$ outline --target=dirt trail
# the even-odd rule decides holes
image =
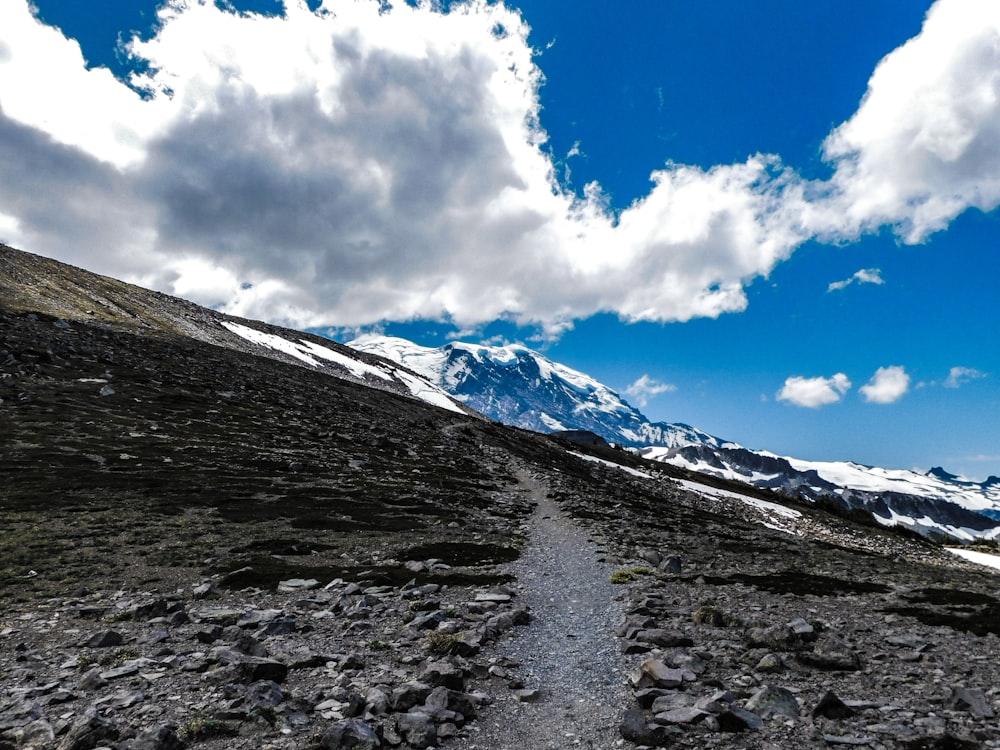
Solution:
[[[526,688],[541,691],[533,702],[519,702],[513,693],[496,695],[497,702],[470,731],[470,748],[481,750],[546,750],[550,748],[580,747],[601,750],[624,746],[617,730],[627,700],[624,682],[627,666],[613,632],[622,617],[621,589],[608,581],[612,567],[600,561],[599,544],[547,498],[546,487],[526,472],[518,472],[522,489],[531,493],[538,506],[530,522],[531,541],[522,555],[511,567],[520,587],[519,603],[529,606],[534,619],[529,627],[521,629],[498,648],[499,655],[520,663]]]

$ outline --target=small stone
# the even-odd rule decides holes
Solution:
[[[464,673],[462,669],[446,661],[435,661],[426,665],[417,676],[418,681],[435,687],[440,686],[459,691],[464,689]]]
[[[731,733],[737,733],[749,730],[759,730],[763,725],[761,718],[756,714],[741,708],[735,707],[731,707],[716,717],[721,731]]]
[[[325,750],[376,750],[382,747],[381,741],[371,726],[359,719],[348,719],[335,724],[326,731],[320,741],[320,746]]]
[[[89,692],[93,692],[98,690],[107,684],[107,680],[101,676],[101,668],[95,667],[86,672],[80,679],[79,684],[80,688]]]
[[[526,703],[532,703],[537,701],[541,696],[541,690],[536,688],[534,689],[522,689],[514,691],[514,696],[519,702]]]
[[[476,602],[482,602],[505,603],[512,601],[511,595],[501,592],[481,592],[476,594],[475,599]]]
[[[993,718],[994,712],[983,690],[975,688],[956,687],[952,689],[951,703],[957,710],[964,711],[978,719]]]
[[[647,549],[640,549],[638,553],[638,558],[655,567],[659,565],[663,559],[660,553],[653,549],[645,548]]]
[[[424,702],[424,706],[429,709],[442,709],[461,714],[468,718],[475,718],[477,711],[476,706],[472,698],[463,692],[449,689],[440,685],[433,690]]]
[[[319,581],[315,579],[290,579],[279,582],[277,588],[278,592],[285,593],[292,593],[300,591],[304,591],[313,589],[319,587]]]
[[[222,626],[234,625],[243,616],[243,611],[224,607],[209,607],[192,613],[197,621],[209,624],[214,624]]]
[[[827,691],[813,710],[811,715],[814,717],[821,716],[828,719],[839,720],[849,718],[855,714],[854,710],[848,706],[832,691]]]
[[[38,719],[29,723],[19,730],[20,737],[19,742],[19,747],[32,748],[52,747],[55,740],[55,732],[51,724],[46,719]]]
[[[689,647],[694,645],[693,639],[679,632],[665,629],[644,629],[639,631],[634,635],[635,640],[664,648],[681,647]]]
[[[657,567],[660,572],[676,575],[680,574],[682,570],[682,562],[680,557],[676,556],[669,556],[660,562]]]
[[[112,630],[106,630],[95,634],[88,639],[84,644],[86,647],[95,648],[101,648],[114,647],[122,645],[124,641],[122,634]]]
[[[136,675],[139,673],[139,665],[135,663],[127,663],[120,666],[100,673],[101,678],[108,681]]]
[[[650,709],[653,714],[663,713],[676,708],[689,707],[695,702],[693,697],[687,694],[673,691],[665,692],[667,693],[658,697],[653,702]]]
[[[398,726],[408,744],[412,747],[421,750],[425,748],[437,746],[437,730],[429,714],[419,711],[412,711],[401,715],[398,719]]]
[[[779,655],[774,653],[768,653],[763,656],[756,665],[755,669],[760,672],[769,673],[777,672],[782,670],[784,666],[783,661]]]
[[[861,667],[860,657],[844,640],[832,635],[824,635],[816,643],[812,651],[798,653],[797,658],[801,663],[824,670],[839,671],[858,671]]]
[[[665,712],[656,714],[654,718],[657,723],[670,724],[682,724],[686,725],[699,723],[709,716],[708,712],[692,706],[671,709]]]
[[[876,739],[871,737],[836,736],[836,735],[824,734],[823,739],[827,744],[836,745],[859,746],[875,744]]]
[[[409,681],[397,686],[392,692],[390,700],[391,709],[397,712],[404,712],[415,706],[422,705],[432,692],[433,688],[425,683],[413,681]]]
[[[772,686],[765,686],[756,692],[745,704],[745,709],[765,718],[778,714],[794,719],[799,720],[800,709],[797,699],[790,691],[784,688]]]
[[[58,746],[59,750],[91,750],[97,747],[106,740],[116,740],[119,735],[119,729],[113,720],[101,716],[92,706],[72,724],[65,736]]]
[[[624,739],[637,745],[658,746],[665,744],[669,733],[665,726],[647,722],[645,714],[641,710],[631,709],[625,712],[619,727],[619,732]]]
[[[682,670],[672,668],[657,659],[650,658],[646,660],[635,670],[630,674],[630,680],[635,688],[640,689],[652,687],[667,688],[675,688],[684,683],[684,674]]]
[[[128,746],[128,750],[182,750],[185,746],[172,727],[160,725],[142,731],[131,742]]]
[[[817,635],[813,626],[808,622],[800,617],[789,622],[787,626],[790,632],[796,637],[804,642],[815,640]]]
[[[196,586],[193,589],[193,595],[195,599],[215,598],[221,596],[221,592],[214,583],[209,581]]]
[[[245,700],[248,707],[253,708],[271,708],[277,706],[285,699],[285,695],[277,683],[269,680],[262,680],[252,684],[248,687]]]

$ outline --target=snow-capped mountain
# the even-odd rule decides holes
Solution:
[[[584,374],[518,344],[499,347],[453,342],[438,348],[423,347],[401,338],[367,335],[349,342],[350,347],[400,363],[472,408],[500,422],[542,432],[586,430],[633,449],[646,458],[708,474],[810,498],[831,497],[848,507],[869,510],[882,522],[907,525],[923,532],[938,531],[963,539],[1000,537],[1000,478],[992,477],[981,483],[964,480],[937,467],[926,473],[870,467],[854,463],[806,461],[743,447],[684,424],[651,422],[610,388]]]
[[[550,360],[539,353],[520,345],[490,346],[453,342],[438,348],[422,347],[402,338],[366,335],[347,343],[349,347],[394,361],[419,374],[470,407],[500,422],[540,432],[555,432],[567,430],[589,430],[610,442],[632,447],[656,445],[673,448],[691,445],[705,445],[720,449],[724,442],[690,426],[681,424],[651,423],[643,414],[623,400],[618,393],[585,374]]]

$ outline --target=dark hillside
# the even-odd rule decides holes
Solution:
[[[525,612],[517,595],[540,581],[570,595],[581,582],[547,580],[545,569],[514,580],[511,565],[525,547],[540,498],[583,528],[615,570],[630,617],[617,634],[633,665],[657,658],[668,677],[621,679],[614,688],[636,687],[622,733],[634,744],[686,747],[823,747],[828,735],[875,747],[999,747],[1000,733],[992,719],[1000,673],[995,663],[1000,608],[994,575],[928,545],[806,506],[787,509],[766,491],[733,497],[735,485],[712,484],[719,496],[684,490],[661,467],[613,449],[584,447],[438,408],[222,335],[218,313],[17,251],[0,250],[0,747],[137,750],[203,748],[473,747],[481,722],[508,722],[531,655],[500,660],[493,644],[547,611]],[[768,684],[789,689],[801,714],[773,718],[753,697]],[[828,689],[853,703],[851,718],[812,713]],[[587,680],[587,655],[575,653],[571,633],[550,648]],[[556,685],[535,696],[546,721],[565,722]],[[346,731],[365,736],[368,746],[344,739]],[[254,323],[289,338],[300,334]]]

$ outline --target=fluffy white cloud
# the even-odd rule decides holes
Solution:
[[[868,383],[859,389],[865,400],[872,403],[887,404],[896,402],[909,390],[910,382],[910,377],[902,366],[879,367]]]
[[[173,1],[161,10],[157,36],[129,47],[151,70],[125,87],[105,70],[86,70],[78,45],[33,18],[27,0],[9,0],[0,9],[0,161],[7,177],[0,186],[0,207],[17,231],[5,233],[27,248],[221,307],[230,312],[303,326],[356,325],[386,319],[447,318],[462,327],[508,316],[558,332],[578,318],[610,310],[629,320],[683,320],[745,309],[744,283],[769,271],[804,239],[786,206],[800,191],[794,176],[769,156],[709,169],[671,164],[652,174],[654,185],[647,197],[615,215],[596,184],[581,199],[560,189],[538,120],[539,74],[521,17],[503,6],[478,0],[445,13],[401,3],[385,14],[372,2],[329,2],[314,14],[299,0],[287,1],[284,18],[231,13],[206,0]]]
[[[978,379],[985,378],[986,374],[976,369],[965,367],[958,366],[950,368],[948,378],[944,381],[943,386],[947,388],[957,388],[966,383]]]
[[[635,401],[640,408],[644,408],[648,403],[649,399],[663,393],[672,392],[678,390],[675,385],[666,383],[653,379],[648,374],[644,374],[625,389],[624,393]]]
[[[807,184],[773,156],[756,155],[739,164],[704,167],[670,164],[653,172],[650,193],[616,214],[596,183],[588,186],[582,199],[560,188],[539,121],[539,72],[520,16],[503,5],[474,0],[443,13],[430,1],[381,12],[378,2],[328,0],[314,13],[300,0],[287,0],[283,17],[230,13],[210,0],[167,0],[154,38],[130,43],[130,51],[149,68],[126,86],[104,69],[87,69],[78,45],[35,19],[28,0],[4,0],[0,13],[0,234],[19,246],[241,314],[299,326],[356,326],[389,319],[443,318],[465,328],[506,316],[556,334],[577,320],[606,310],[626,320],[678,321],[744,310],[746,283],[769,272],[811,236],[842,239],[887,222],[903,226],[906,239],[919,239],[969,205],[990,208],[1000,199],[1000,152],[998,8],[971,0],[939,0],[920,35],[881,62],[857,115],[830,135],[824,150],[837,169],[830,184]],[[911,59],[935,61],[916,70]]]
[[[838,373],[829,378],[819,377],[808,378],[800,376],[794,376],[787,378],[782,388],[776,395],[776,399],[780,401],[786,401],[794,405],[809,408],[817,408],[840,401],[851,387],[851,382],[844,373]]]
[[[830,283],[828,287],[828,291],[836,291],[841,290],[854,283],[869,283],[878,285],[882,285],[885,283],[881,275],[881,270],[877,268],[861,269],[847,279]]]
[[[918,242],[941,228],[970,206],[988,211],[1000,204],[1000,4],[992,0],[939,0],[928,12],[921,33],[885,57],[871,76],[863,101],[853,117],[833,131],[824,143],[824,155],[837,166],[830,185],[823,186],[828,198],[814,203],[807,221],[819,233],[841,238],[893,224],[905,242]]]

